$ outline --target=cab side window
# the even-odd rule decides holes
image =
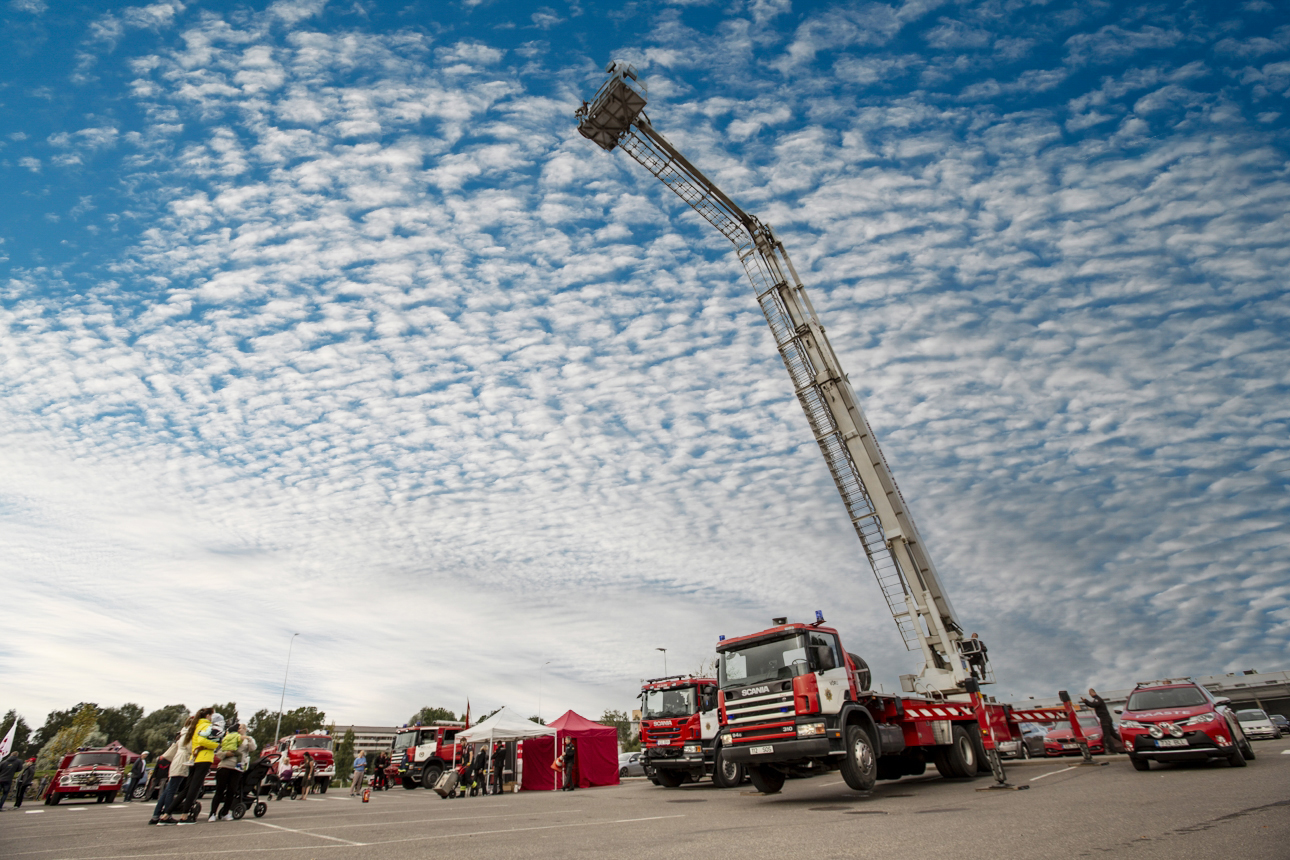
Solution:
[[[811,646],[823,645],[828,647],[832,655],[834,668],[841,668],[847,665],[838,644],[837,637],[833,634],[814,631],[809,634],[809,642]]]

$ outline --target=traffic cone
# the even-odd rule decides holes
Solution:
[[[362,803],[368,803],[370,800],[371,788],[365,788],[362,797]]]

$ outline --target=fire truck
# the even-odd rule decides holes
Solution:
[[[716,679],[689,675],[653,679],[645,682],[640,693],[642,762],[647,776],[656,784],[672,788],[710,776],[714,784],[722,788],[738,786],[746,777],[745,769],[725,756],[718,738],[721,726]]]
[[[124,778],[125,755],[114,749],[105,748],[99,749],[84,748],[63,756],[43,798],[46,805],[58,805],[62,800],[91,797],[99,803],[112,803],[121,788]]]
[[[858,400],[784,246],[769,225],[743,211],[657,131],[645,113],[647,93],[632,65],[614,61],[594,98],[576,111],[579,132],[607,152],[621,148],[731,241],[752,286],[805,415],[904,644],[924,659],[920,673],[901,676],[902,695],[872,692],[868,665],[844,646],[837,629],[825,627],[821,611],[813,623],[793,623],[778,617],[767,630],[718,641],[718,705],[722,727],[716,742],[727,762],[746,765],[754,785],[764,793],[778,792],[787,776],[806,776],[838,769],[852,789],[867,790],[877,779],[922,773],[929,761],[946,777],[967,778],[992,769],[1001,786],[1006,783],[995,743],[1019,738],[1018,722],[1069,720],[1077,742],[1084,739],[1067,695],[1064,709],[1015,710],[986,701],[979,688],[994,681],[982,644],[964,633],[912,517]]]
[[[456,734],[469,727],[466,722],[438,721],[430,725],[406,727],[398,730],[391,745],[391,767],[397,767],[397,775],[403,787],[410,790],[422,786],[428,789],[433,787],[440,775],[456,761],[460,761],[464,750],[455,741]]]
[[[261,756],[276,748],[281,755],[289,760],[294,772],[300,775],[307,755],[315,761],[314,786],[317,791],[326,793],[335,774],[333,739],[325,733],[314,733],[293,735],[282,738],[273,746],[261,751]],[[214,790],[214,785],[208,781],[203,790]],[[271,775],[271,783],[276,783],[276,775]],[[216,772],[213,767],[209,773]]]

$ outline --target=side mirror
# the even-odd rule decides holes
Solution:
[[[1113,713],[1118,714],[1122,714],[1124,709],[1120,708],[1115,708],[1114,710],[1113,708]]]
[[[1216,704],[1221,705],[1230,705],[1232,700],[1227,697],[1219,697],[1215,699]]]

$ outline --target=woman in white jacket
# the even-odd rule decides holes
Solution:
[[[188,744],[182,742],[195,720],[195,716],[190,716],[177,736],[175,741],[161,756],[170,761],[169,778],[163,788],[149,824],[178,824],[177,820],[169,814],[170,808],[181,786],[187,778],[191,761],[191,752]]]

